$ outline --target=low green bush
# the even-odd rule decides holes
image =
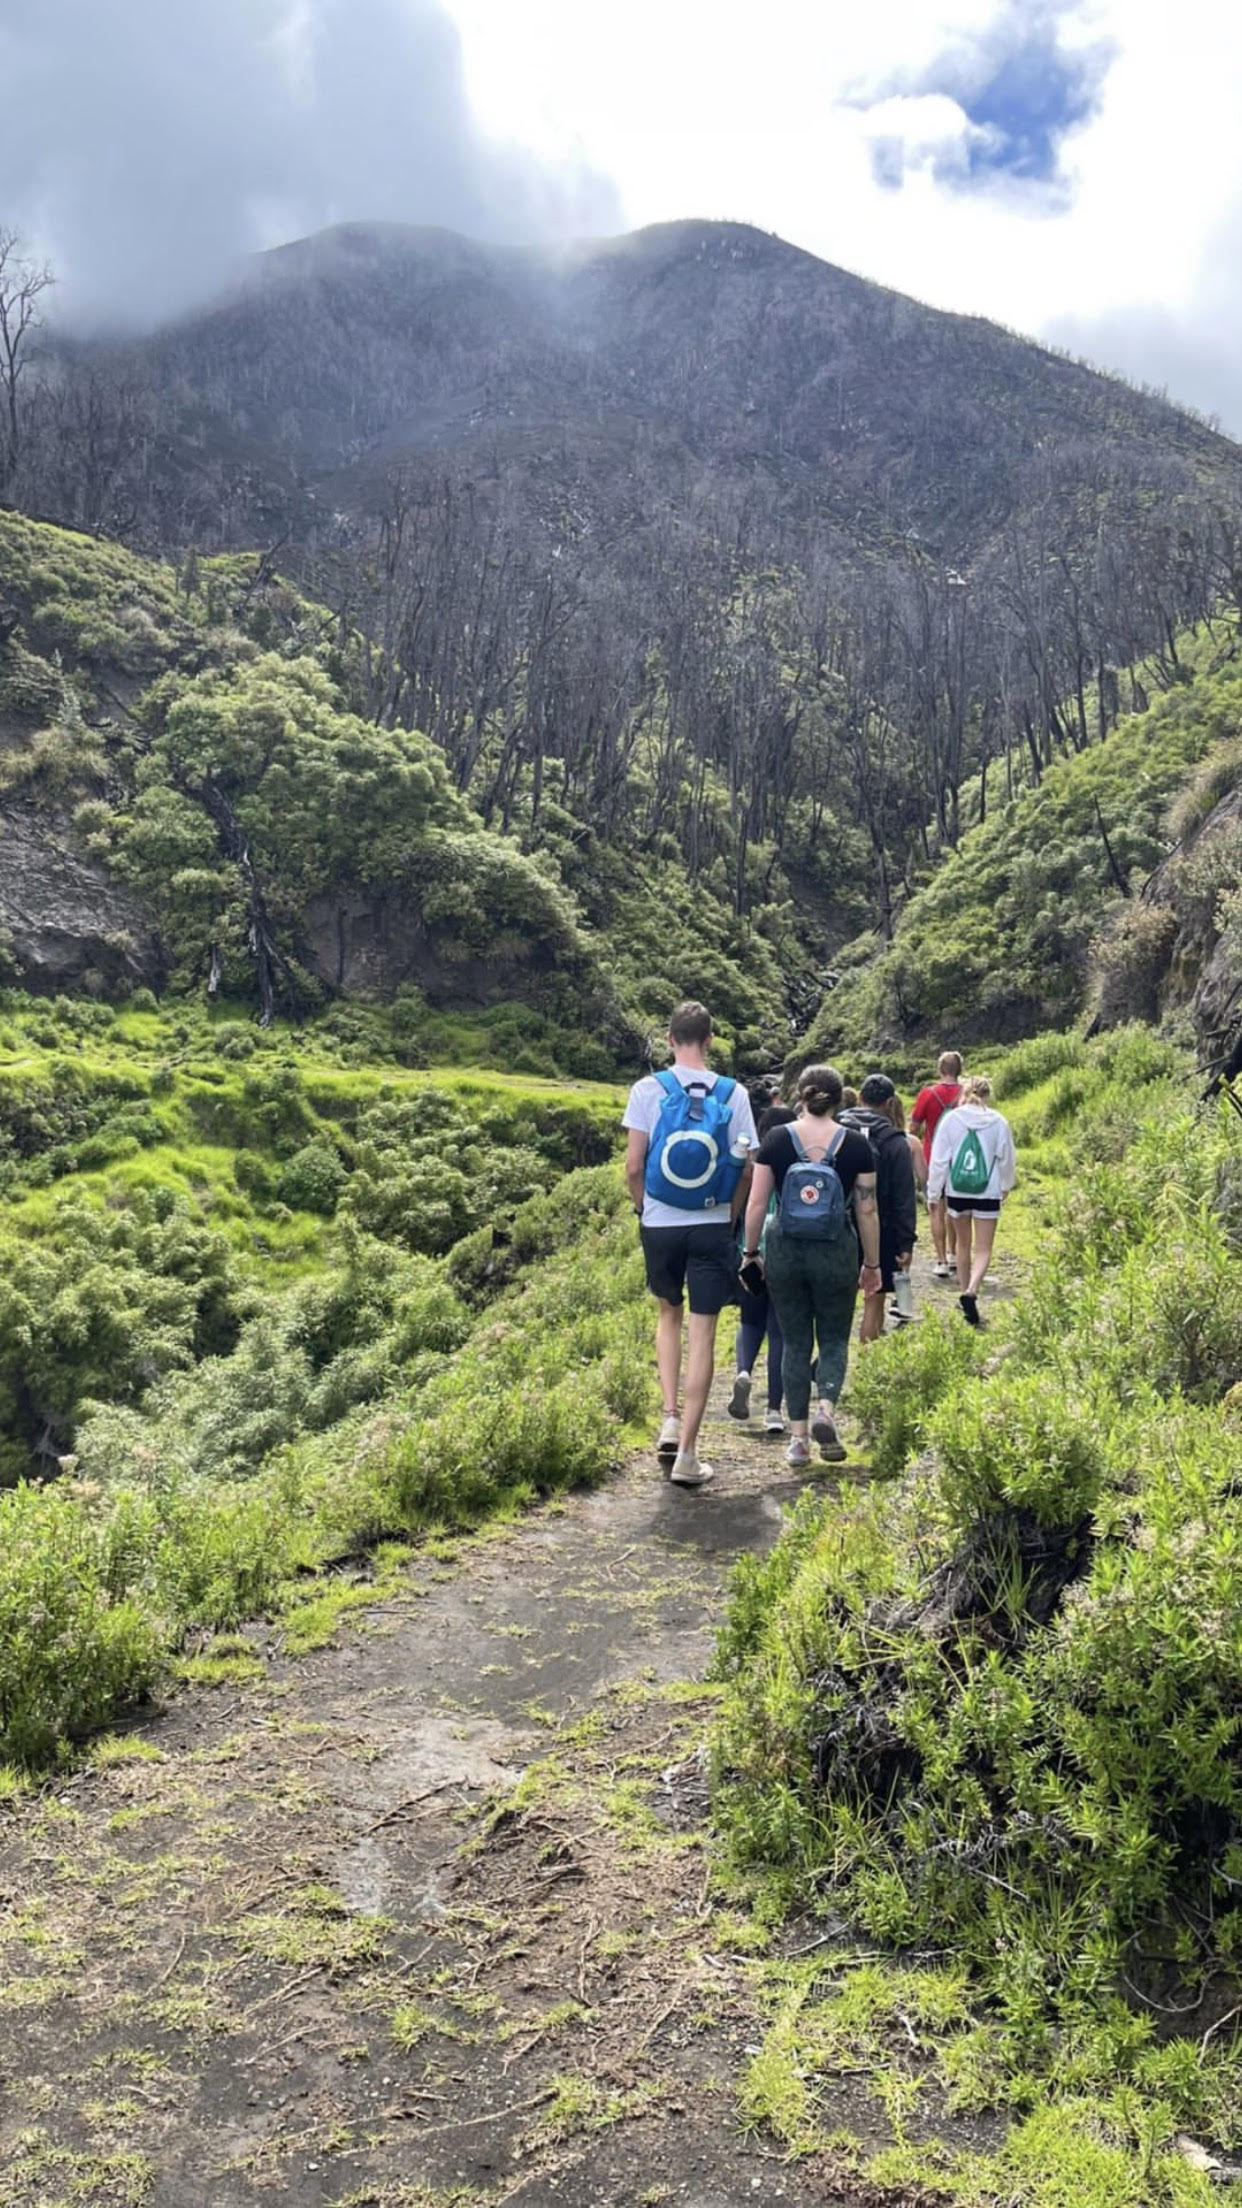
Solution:
[[[346,1170],[334,1148],[323,1139],[317,1139],[299,1149],[283,1168],[276,1185],[276,1199],[292,1208],[310,1211],[329,1218],[333,1216],[347,1177]]]
[[[926,1442],[933,1414],[946,1393],[981,1364],[985,1352],[982,1336],[962,1326],[958,1313],[928,1312],[917,1327],[904,1327],[877,1346],[878,1353],[857,1359],[850,1384],[850,1403],[866,1441],[873,1470],[884,1476],[895,1476]]]
[[[1086,1055],[1086,1046],[1075,1034],[1054,1032],[1036,1035],[1016,1045],[1007,1052],[993,1079],[993,1100],[998,1106],[1023,1095],[1063,1069],[1081,1067]]]

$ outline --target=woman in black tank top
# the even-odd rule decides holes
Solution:
[[[855,1304],[861,1281],[864,1294],[879,1288],[879,1233],[873,1157],[867,1139],[836,1124],[844,1084],[834,1067],[809,1067],[798,1082],[798,1128],[802,1155],[813,1163],[829,1158],[854,1217],[865,1260],[859,1275],[858,1244],[849,1221],[831,1240],[782,1234],[778,1215],[769,1225],[764,1258],[759,1258],[759,1242],[771,1195],[779,1192],[801,1152],[785,1126],[776,1129],[759,1145],[747,1208],[744,1245],[745,1267],[762,1269],[784,1339],[784,1387],[792,1434],[787,1459],[794,1470],[811,1462],[810,1440],[816,1440],[828,1462],[846,1457],[836,1426],[835,1408],[845,1376]],[[810,1421],[811,1368],[814,1357],[818,1402],[816,1417]]]

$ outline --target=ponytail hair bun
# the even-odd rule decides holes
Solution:
[[[805,1069],[799,1079],[797,1093],[798,1101],[811,1116],[830,1116],[841,1104],[844,1086],[842,1075],[831,1065],[814,1065]]]

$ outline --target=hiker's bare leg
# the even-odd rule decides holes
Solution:
[[[975,1252],[969,1275],[969,1293],[976,1294],[987,1271],[991,1259],[998,1221],[995,1217],[977,1216],[974,1223],[976,1231]]]
[[[683,1319],[682,1307],[659,1299],[658,1304],[657,1333],[657,1362],[665,1417],[675,1417],[678,1412],[682,1347]]]
[[[860,1342],[865,1344],[880,1338],[884,1331],[885,1309],[885,1293],[882,1289],[879,1293],[867,1295],[863,1300],[863,1309],[859,1335]]]
[[[928,1212],[936,1263],[947,1263],[948,1220],[945,1200],[941,1198],[928,1203]]]
[[[955,1236],[955,1254],[958,1283],[960,1292],[965,1293],[969,1291],[971,1264],[971,1247],[973,1215],[968,1213],[958,1216],[952,1223]]]
[[[699,1431],[706,1408],[714,1372],[717,1315],[691,1312],[688,1319],[689,1337],[681,1437],[682,1454],[696,1454]]]

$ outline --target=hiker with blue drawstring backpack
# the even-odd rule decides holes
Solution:
[[[985,1074],[965,1078],[959,1103],[939,1118],[933,1143],[927,1190],[929,1204],[943,1197],[954,1236],[960,1307],[969,1325],[981,1326],[977,1296],[992,1257],[999,1215],[1004,1202],[1016,1184],[1016,1160],[1012,1132],[1004,1116],[990,1106],[991,1082]]]
[[[713,1468],[698,1457],[698,1439],[714,1373],[716,1327],[721,1310],[738,1300],[736,1222],[744,1206],[757,1139],[749,1096],[741,1084],[710,1069],[712,1022],[704,1005],[688,1000],[672,1013],[668,1039],[673,1065],[633,1084],[622,1120],[627,1134],[626,1181],[639,1218],[648,1287],[657,1301],[657,1361],[665,1411],[656,1453],[668,1477],[680,1487],[700,1488],[713,1478]],[[679,1408],[684,1300],[689,1308],[684,1404]]]
[[[881,1284],[875,1161],[868,1139],[836,1121],[844,1090],[840,1074],[830,1066],[811,1066],[802,1073],[797,1090],[798,1119],[790,1125],[773,1128],[759,1148],[747,1203],[742,1278],[744,1286],[765,1280],[784,1338],[783,1377],[791,1437],[786,1458],[794,1470],[809,1465],[813,1439],[828,1462],[840,1462],[846,1455],[836,1424],[836,1407],[847,1369],[850,1336],[858,1292],[876,1294]],[[761,1252],[760,1239],[772,1194],[778,1201]],[[817,1411],[810,1419],[813,1357]]]

